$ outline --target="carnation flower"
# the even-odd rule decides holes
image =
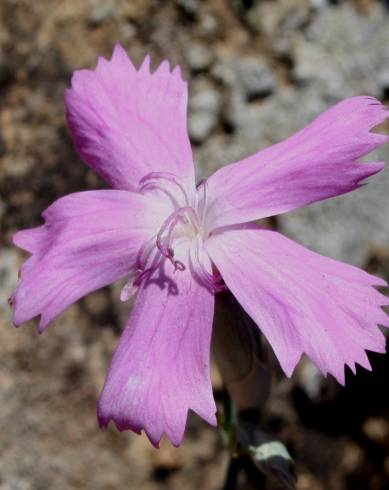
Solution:
[[[387,142],[388,137],[370,130],[388,118],[388,110],[373,97],[354,97],[338,103],[292,137],[243,160],[224,167],[196,187],[192,153],[187,130],[187,87],[177,66],[172,72],[166,60],[151,74],[148,56],[137,71],[121,46],[116,45],[111,61],[100,58],[95,70],[76,70],[66,97],[68,121],[77,149],[87,164],[109,184],[113,189],[74,193],[57,200],[43,213],[44,225],[15,233],[14,243],[32,255],[22,266],[20,280],[12,299],[16,326],[40,315],[40,332],[70,305],[88,293],[127,277],[120,299],[126,300],[136,292],[135,304],[116,351],[99,401],[98,416],[101,427],[113,420],[119,430],[145,431],[153,444],[157,446],[164,432],[175,446],[181,444],[189,408],[212,425],[217,424],[210,375],[210,347],[215,295],[227,287],[265,335],[287,376],[291,376],[303,352],[326,374],[330,373],[343,385],[346,365],[355,372],[355,364],[371,369],[365,350],[385,352],[385,337],[376,324],[389,325],[381,305],[389,304],[388,298],[372,286],[386,286],[385,281],[350,265],[320,256],[274,231],[256,225],[254,221],[285,212],[357,189],[363,180],[383,169],[383,162],[358,163],[358,159]]]

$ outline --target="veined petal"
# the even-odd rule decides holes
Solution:
[[[98,414],[101,426],[106,426],[110,420],[114,421],[119,430],[132,430],[139,434],[143,429],[156,447],[165,432],[173,444],[178,447],[182,440],[186,423],[188,409],[191,409],[212,425],[216,425],[215,413],[216,409],[213,398],[210,376],[210,345],[212,324],[214,309],[214,295],[194,279],[189,269],[173,272],[171,262],[165,261],[162,267],[148,280],[140,286],[132,314],[115,353],[100,400]]]
[[[379,305],[389,305],[389,299],[371,286],[385,286],[386,282],[355,267],[318,255],[299,245],[274,231],[261,229],[252,225],[242,229],[236,228],[217,233],[206,242],[207,249],[228,287],[243,307],[257,324],[269,341],[285,373],[290,376],[302,354],[306,353],[324,374],[331,373],[340,383],[344,383],[344,366],[348,365],[355,373],[355,362],[370,369],[365,350],[385,353],[385,339],[377,324],[389,326],[389,319]]]
[[[317,201],[349,192],[359,187],[361,181],[382,170],[384,162],[360,163],[358,159],[387,142],[388,136],[370,132],[370,130],[384,121],[389,115],[389,110],[374,98],[361,96],[344,100],[321,115],[305,128],[283,142],[270,147],[239,162],[229,165],[219,170],[207,180],[209,196],[208,220],[210,229],[215,229],[223,226],[247,222],[289,211]]]
[[[14,310],[14,324],[19,325],[41,314],[40,330],[44,329],[47,324],[71,304],[92,291],[109,284],[127,275],[135,266],[138,251],[141,245],[157,227],[161,219],[156,207],[155,201],[144,196],[126,191],[100,190],[72,194],[58,200],[43,213],[45,224],[37,228],[20,231],[14,235],[14,243],[33,254],[21,267],[21,278],[12,298]]]
[[[67,90],[65,98],[67,109],[68,122],[76,146],[86,163],[106,180],[112,187],[132,190],[136,188],[140,179],[150,172],[170,172],[187,182],[189,187],[194,189],[194,169],[191,148],[187,132],[187,83],[182,79],[179,66],[171,72],[167,60],[151,75],[148,56],[138,70],[135,68],[121,45],[116,45],[110,62],[101,57],[95,70],[80,70],[75,72],[72,78],[71,89]]]

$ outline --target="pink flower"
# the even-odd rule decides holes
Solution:
[[[90,292],[123,278],[129,279],[120,296],[124,301],[137,291],[134,309],[115,353],[99,403],[98,418],[103,427],[113,420],[119,430],[145,431],[156,447],[165,432],[176,447],[182,440],[189,408],[211,424],[216,424],[209,360],[215,294],[224,287],[228,288],[266,336],[287,376],[291,375],[302,354],[306,353],[324,374],[330,373],[342,384],[346,364],[355,372],[355,362],[370,370],[366,350],[385,352],[385,339],[377,324],[389,324],[381,305],[389,304],[388,298],[371,286],[386,286],[385,281],[356,268],[313,253],[280,234],[255,225],[251,222],[357,189],[361,181],[383,169],[383,162],[358,163],[358,159],[387,142],[387,136],[369,131],[388,117],[388,110],[372,97],[354,97],[337,104],[289,139],[221,169],[196,188],[192,153],[186,127],[187,87],[177,67],[171,72],[166,61],[151,75],[148,56],[138,71],[118,44],[110,61],[100,58],[96,69],[76,71],[66,97],[68,120],[76,146],[87,164],[113,186],[113,190],[80,192],[60,198],[43,213],[45,225],[16,233],[13,242],[32,254],[21,268],[21,279],[12,299],[16,326],[40,314],[40,332],[67,307]]]

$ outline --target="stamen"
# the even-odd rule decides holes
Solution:
[[[139,250],[137,258],[137,268],[140,270],[144,270],[146,266],[147,262],[150,257],[151,254],[155,247],[155,241],[157,237],[156,233],[154,235],[150,237],[147,241],[145,241]]]
[[[168,172],[150,172],[139,181],[138,192],[154,189],[158,189],[167,194],[174,205],[175,209],[162,224],[158,232],[143,243],[139,250],[136,263],[137,269],[123,289],[121,296],[123,300],[127,300],[144,279],[152,275],[166,258],[173,264],[175,271],[184,271],[186,267],[185,263],[176,259],[173,247],[173,242],[176,244],[181,235],[181,229],[175,234],[175,229],[179,223],[183,223],[183,238],[191,240],[195,239],[196,243],[192,243],[188,257],[194,273],[202,284],[215,293],[224,289],[225,287],[221,277],[209,272],[204,265],[201,255],[203,251],[203,239],[206,235],[204,228],[204,220],[207,209],[207,182],[203,181],[197,187],[195,199],[193,204],[182,180],[175,175]],[[181,196],[174,191],[174,186],[180,190]],[[184,207],[178,202],[182,200],[186,201]],[[172,183],[173,186],[165,186]]]
[[[206,179],[200,181],[197,186],[198,191],[201,187],[203,191],[203,194],[201,202],[201,210],[200,207],[200,202],[197,203],[199,211],[199,213],[201,216],[201,221],[204,225],[205,221],[205,217],[207,208],[207,188],[208,184]]]
[[[175,175],[171,173],[167,172],[151,172],[142,178],[139,182],[138,188],[138,192],[142,192],[144,190],[152,188],[161,190],[169,195],[169,197],[173,200],[175,205],[178,207],[179,205],[175,198],[164,186],[158,185],[157,181],[166,181],[175,184],[179,189],[184,197],[185,205],[190,206],[189,197],[187,193],[184,185],[181,180]]]
[[[137,289],[137,285],[135,283],[139,273],[139,271],[137,271],[131,274],[128,280],[122,289],[120,295],[120,299],[123,303],[127,301],[135,294]]]
[[[186,268],[184,264],[180,261],[178,261],[178,260],[174,262],[175,270],[182,271],[184,271]]]
[[[226,289],[225,283],[222,283],[222,279],[220,275],[215,276],[207,271],[200,257],[200,251],[202,247],[202,240],[199,235],[196,239],[195,243],[193,243],[190,249],[190,260],[193,272],[197,277],[200,282],[208,289],[215,294],[222,291]]]
[[[185,266],[182,262],[174,260],[174,251],[171,246],[174,230],[178,222],[182,219],[189,216],[196,227],[199,227],[198,217],[193,208],[188,206],[177,209],[169,216],[162,225],[157,235],[156,243],[159,250],[162,255],[170,260],[174,266],[176,270],[185,270]],[[165,243],[163,243],[163,238],[166,231]]]
[[[151,267],[139,273],[134,281],[134,286],[138,287],[142,281],[144,279],[148,277],[155,271],[158,266],[156,267]]]

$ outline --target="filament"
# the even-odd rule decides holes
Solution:
[[[184,198],[185,203],[188,207],[189,203],[189,198],[187,193],[185,187],[180,179],[175,175],[171,173],[167,172],[151,172],[145,176],[139,181],[138,190],[140,192],[152,188],[159,189],[168,194],[171,199],[173,200],[174,204],[178,206],[178,203],[174,196],[162,185],[157,183],[159,181],[164,181],[175,184],[176,186],[181,192]]]

